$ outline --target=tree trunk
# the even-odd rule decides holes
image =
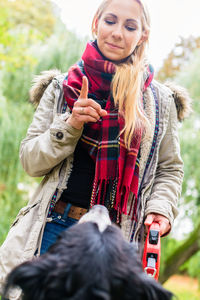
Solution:
[[[184,243],[169,256],[165,262],[165,266],[163,271],[159,279],[160,282],[163,283],[172,275],[177,272],[180,266],[184,263],[198,251],[200,250],[200,223],[195,230],[191,233]]]

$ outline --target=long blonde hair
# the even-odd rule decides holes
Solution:
[[[144,113],[141,101],[141,93],[143,78],[144,66],[145,52],[147,44],[149,39],[150,21],[149,13],[144,0],[133,0],[138,2],[142,9],[141,24],[142,22],[142,30],[146,37],[144,41],[139,45],[135,49],[132,55],[123,63],[116,65],[116,72],[113,78],[112,83],[112,91],[114,100],[116,106],[118,106],[119,111],[123,116],[125,120],[125,125],[123,130],[124,134],[124,139],[126,147],[130,149],[131,142],[135,128],[140,128],[147,129],[149,123]],[[92,24],[92,31],[93,37],[95,37],[97,28],[96,27],[97,20],[100,19],[102,14],[106,8],[111,2],[113,0],[103,0],[96,13],[93,19]]]

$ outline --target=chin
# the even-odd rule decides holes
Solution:
[[[41,256],[18,266],[8,275],[4,296],[8,293],[10,288],[15,287],[19,287],[23,290],[22,297],[23,300],[109,300],[165,300],[172,299],[172,294],[153,279],[149,277],[143,272],[142,265],[135,247],[124,239],[120,229],[115,225],[111,224],[107,211],[104,207],[97,205],[92,208],[78,223],[62,233],[55,244],[50,248],[48,252]]]
[[[106,52],[104,56],[105,58],[106,59],[114,63],[118,63],[126,59],[126,58],[122,56],[116,55],[112,53],[107,52],[107,54]]]

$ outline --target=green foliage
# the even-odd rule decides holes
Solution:
[[[52,69],[58,69],[65,73],[68,70],[69,66],[76,62],[80,57],[86,42],[79,39],[71,32],[67,31],[62,23],[58,22],[58,23],[54,31],[50,37],[46,39],[45,43],[37,43],[33,45],[26,49],[26,54],[27,52],[29,58],[25,60],[24,65],[19,68],[18,67],[11,71],[6,68],[2,71],[3,89],[4,96],[11,101],[14,101],[15,103],[19,103],[23,102],[28,99],[28,92],[30,88],[32,79],[33,79],[33,74],[38,74],[42,71]]]
[[[190,95],[193,100],[193,112],[191,116],[181,124],[179,131],[182,157],[184,162],[184,178],[182,195],[183,203],[191,204],[184,207],[185,216],[187,216],[192,220],[195,229],[199,223],[200,201],[200,155],[199,157],[200,149],[200,98],[200,84],[199,86],[200,78],[200,51],[196,50],[191,56],[191,60],[174,80],[179,84],[187,88]],[[161,274],[166,264],[167,260],[171,255],[173,253],[178,253],[177,251],[181,250],[182,245],[184,241],[177,242],[169,237],[167,240],[163,239],[162,242],[162,247],[166,249],[165,254],[162,258],[163,260],[161,266]],[[199,250],[195,255],[182,266],[179,270],[184,270],[191,276],[199,277]],[[184,255],[182,251],[178,255]]]
[[[189,202],[192,201],[196,206],[194,204],[193,219],[198,220],[198,215],[200,207],[200,155],[199,157],[200,149],[200,132],[200,88],[199,84],[200,80],[200,52],[199,50],[194,53],[193,57],[188,66],[177,78],[177,82],[181,83],[188,89],[192,99],[193,99],[193,111],[192,115],[188,120],[184,122],[180,130],[180,135],[182,154],[184,162],[184,170],[185,174],[183,186],[183,194],[185,201]]]
[[[53,32],[56,19],[53,13],[53,8],[49,0],[39,1],[41,0],[29,0],[7,1],[7,2],[0,0],[0,62],[1,78],[3,82],[2,87],[4,96],[11,101],[20,102],[27,100],[28,96],[28,89],[30,86],[31,79],[34,68],[37,63],[37,59],[31,54],[30,50],[31,46],[35,45],[39,46]]]
[[[37,33],[41,36],[50,36],[54,27],[55,23],[55,18],[53,10],[52,2],[49,0],[18,0],[16,1],[7,1],[6,7],[8,8],[9,12],[8,16],[8,20],[12,20],[13,24],[18,27],[22,28],[23,27],[29,28],[33,32]],[[13,30],[13,25],[12,28]]]
[[[200,180],[199,182],[200,174],[200,159],[199,155],[200,151],[200,144],[196,141],[200,140],[199,122],[196,116],[193,117],[185,123],[181,129],[180,133],[181,137],[181,143],[182,155],[184,162],[184,171],[185,175],[183,185],[183,194],[185,202],[190,202],[194,203],[193,209],[192,214],[193,212],[193,219],[198,216],[199,211],[200,197]],[[188,208],[191,212],[192,207]]]
[[[27,50],[31,45],[39,41],[41,41],[51,34],[55,23],[55,18],[53,15],[53,8],[49,0],[39,1],[41,0],[28,0],[8,1],[6,2],[1,0],[0,3],[0,60],[1,62],[0,69],[2,68],[12,72],[17,68],[19,68],[27,64],[27,62],[31,63],[31,57],[28,55]]]
[[[183,72],[184,72],[185,67],[189,64],[194,52],[196,49],[200,49],[200,37],[193,37],[192,35],[186,38],[180,37],[179,36],[179,41],[175,44],[173,48],[170,52],[167,57],[164,61],[162,66],[158,73],[157,77],[161,80],[164,81],[167,79],[172,78],[176,78],[176,76]]]
[[[181,266],[180,270],[181,272],[185,272],[191,277],[198,278],[199,284],[200,287],[200,271],[199,273],[200,267],[200,251],[199,251],[189,259],[186,263]]]
[[[11,72],[12,71],[8,72],[7,70],[3,70],[2,73],[2,80],[3,86],[2,91],[7,100],[14,103],[14,104],[25,103],[23,102],[28,102],[28,92],[30,88],[31,84],[32,76],[33,78],[32,71],[33,67],[30,66],[28,62],[26,63],[28,64],[20,68],[15,69]]]
[[[0,174],[1,172],[0,181],[0,204],[3,209],[4,210],[0,210],[0,218],[1,222],[0,229],[1,233],[0,238],[0,244],[5,237],[7,231],[9,226],[13,220],[17,212],[24,204],[28,199],[24,199],[26,196],[24,192],[19,187],[19,183],[28,180],[25,180],[26,175],[22,169],[19,159],[19,148],[20,142],[25,135],[27,127],[30,122],[32,118],[33,109],[30,104],[25,103],[19,107],[10,103],[1,97],[0,98],[0,129],[1,127],[0,136],[1,141],[0,146]]]
[[[177,239],[171,238],[169,237],[171,236],[167,236],[167,237],[161,239],[161,255],[160,270],[160,274],[162,274],[166,265],[166,261],[167,257],[169,257],[174,251],[181,243],[182,242],[175,240]]]
[[[188,88],[190,94],[193,100],[193,107],[194,113],[198,114],[198,119],[200,116],[200,84],[199,86],[200,78],[200,49],[197,49],[193,54],[189,64],[185,67],[183,72],[179,73],[176,79],[177,81],[187,88]]]
[[[38,61],[37,65],[34,71],[37,74],[44,70],[54,69],[58,69],[62,72],[66,72],[70,66],[80,59],[82,53],[84,49],[86,43],[86,39],[81,41],[78,37],[76,37],[74,33],[67,30],[60,21],[56,26],[55,31],[47,41],[38,49],[33,49],[34,56],[36,56]],[[39,52],[39,57],[38,55]]]

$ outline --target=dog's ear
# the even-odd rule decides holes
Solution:
[[[21,288],[23,292],[23,300],[34,300],[32,299],[42,300],[44,299],[44,295],[43,288],[46,271],[48,267],[47,265],[45,266],[42,261],[39,264],[38,260],[34,260],[36,261],[26,262],[18,266],[9,274],[7,278],[5,287],[4,292],[5,298],[10,288],[15,287],[17,287],[16,286]]]
[[[166,300],[170,300],[172,299],[174,295],[169,291],[162,287],[162,285],[157,282],[153,279],[149,277],[145,274],[142,274],[141,277],[141,281],[142,297],[137,299],[150,300],[161,300],[159,299]]]

